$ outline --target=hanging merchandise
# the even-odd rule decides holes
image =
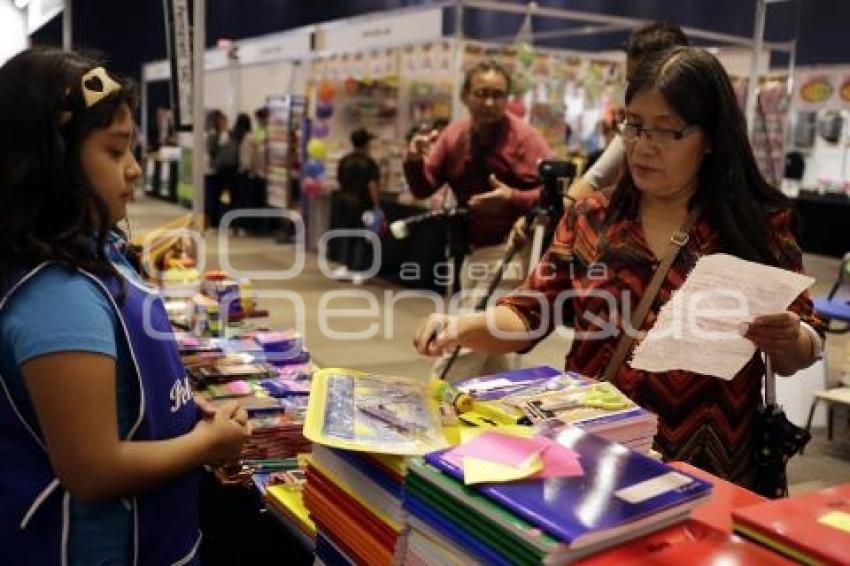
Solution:
[[[327,155],[327,145],[325,141],[321,139],[314,139],[316,138],[310,140],[307,146],[307,152],[309,157],[314,160],[320,161],[325,159]]]
[[[267,104],[269,111],[268,142],[268,194],[267,201],[269,206],[285,208],[289,205],[289,188],[292,180],[298,176],[299,165],[303,154],[304,132],[306,124],[307,99],[302,96],[287,96],[269,97]]]
[[[846,76],[844,79],[840,89],[839,90],[839,94],[842,104],[846,107],[850,106],[850,76]]]
[[[306,196],[310,198],[315,198],[321,195],[322,188],[322,184],[320,180],[312,177],[307,177],[303,182],[303,189]]]
[[[321,120],[326,120],[332,116],[334,111],[334,107],[332,103],[328,102],[318,102],[316,105],[316,117]]]
[[[786,81],[773,80],[762,85],[759,89],[757,95],[757,109],[753,134],[753,149],[759,168],[769,183],[775,186],[780,186],[783,174],[785,160],[784,155],[784,133],[785,117],[790,100],[787,94]]]
[[[318,121],[313,124],[311,133],[313,138],[325,138],[329,135],[330,131],[330,127],[327,122],[322,121]]]
[[[357,94],[359,87],[359,82],[354,78],[349,76],[343,83],[343,90],[347,96],[353,96]]]
[[[325,166],[323,162],[316,159],[309,159],[305,165],[305,173],[310,177],[318,179],[324,175],[325,171]]]
[[[320,102],[326,103],[330,105],[336,95],[336,88],[332,82],[327,80],[323,80],[325,81],[320,82],[317,88],[317,97]]]

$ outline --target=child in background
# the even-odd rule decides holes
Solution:
[[[29,49],[0,67],[0,259],[0,513],[0,555],[7,564],[196,564],[199,541],[196,470],[204,464],[219,465],[236,458],[249,433],[244,411],[234,404],[216,410],[195,404],[161,300],[147,289],[125,256],[126,242],[115,225],[124,218],[134,182],[141,172],[131,150],[135,98],[132,88],[92,60],[54,49]]]

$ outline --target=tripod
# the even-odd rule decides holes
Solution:
[[[541,160],[538,165],[538,177],[542,180],[543,188],[537,206],[525,215],[525,223],[531,234],[532,250],[529,265],[534,266],[538,262],[544,248],[551,241],[556,225],[564,214],[563,195],[575,175],[575,167],[571,162],[554,160]],[[484,295],[474,305],[474,311],[484,311],[493,293],[503,279],[505,271],[515,255],[527,245],[528,241],[521,241],[512,237],[495,271],[491,276]],[[440,374],[440,379],[444,380],[457,359],[462,347],[456,346]]]

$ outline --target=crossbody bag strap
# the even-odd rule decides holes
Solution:
[[[668,272],[682,248],[687,244],[690,230],[696,222],[700,212],[698,208],[694,208],[680,229],[672,234],[670,242],[664,255],[640,301],[631,319],[631,329],[638,330],[642,327],[652,305],[660,290]],[[610,381],[616,375],[637,337],[632,335],[624,328],[602,377],[602,381]]]

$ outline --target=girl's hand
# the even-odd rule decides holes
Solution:
[[[246,424],[247,416],[242,408],[236,402],[231,402],[220,405],[211,417],[201,420],[197,423],[193,432],[202,436],[207,447],[203,462],[216,467],[238,459],[243,445],[250,436],[250,427]]]
[[[215,406],[212,402],[202,395],[195,393],[194,396],[194,400],[199,410],[202,419],[206,419],[214,417],[217,411]]]

